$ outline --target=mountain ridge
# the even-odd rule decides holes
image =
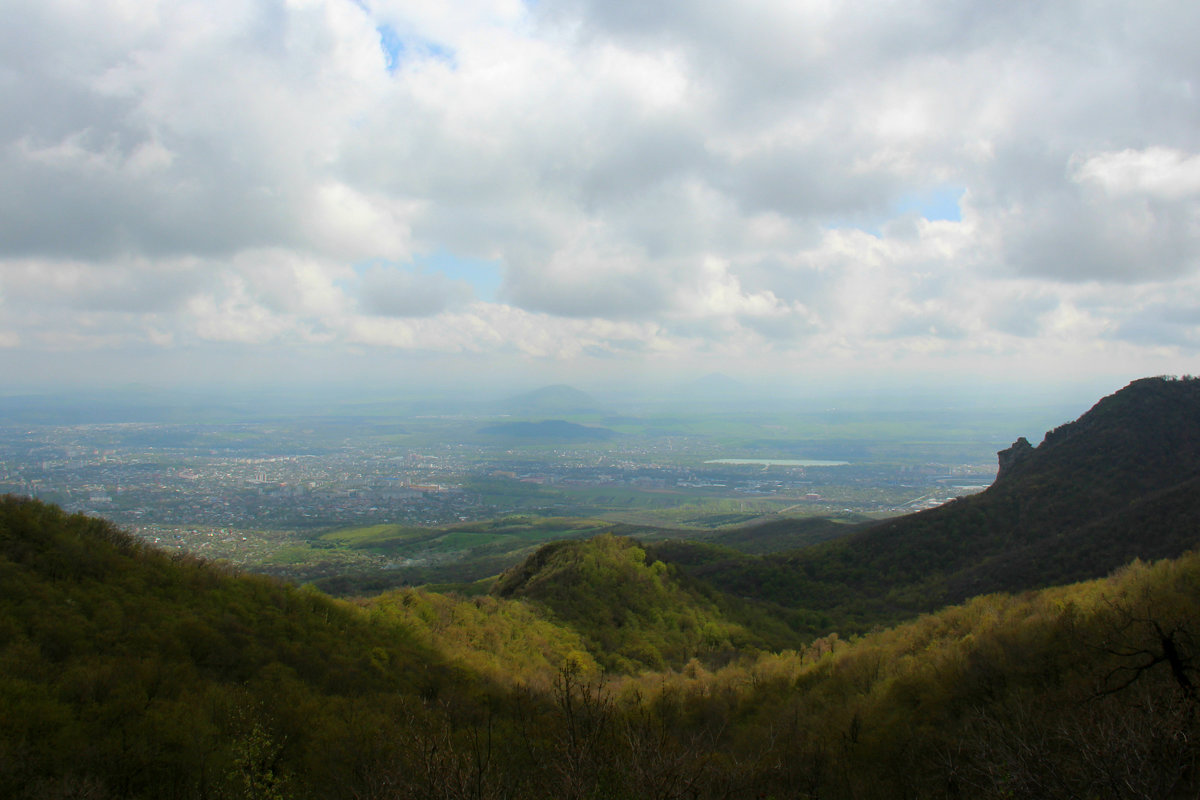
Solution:
[[[1195,521],[1200,520],[1200,494],[1192,490],[1200,479],[1200,379],[1146,378],[1102,399],[1076,420],[1049,431],[1035,449],[1022,439],[998,455],[1003,469],[988,490],[927,511],[861,525],[843,537],[794,551],[705,563],[687,568],[692,574],[734,594],[808,609],[857,608],[846,620],[855,625],[909,616],[992,591],[1017,591],[1103,575],[1134,558],[1151,559],[1177,556],[1198,545]],[[1087,564],[1072,556],[1071,547],[1087,557]]]

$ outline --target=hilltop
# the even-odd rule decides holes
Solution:
[[[654,559],[633,539],[605,534],[586,541],[564,541],[545,545],[522,563],[504,572],[490,590],[498,597],[530,601],[547,610],[552,618],[580,633],[591,655],[608,670],[622,673],[681,666],[690,659],[717,660],[746,649],[778,649],[800,646],[805,639],[787,623],[797,624],[794,618],[787,620],[692,582],[673,566]]]

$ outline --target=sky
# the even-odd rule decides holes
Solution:
[[[709,0],[287,0],[6,0],[0,54],[0,392],[99,385],[370,386],[575,383],[662,381],[719,372],[754,385],[902,386],[923,383],[1119,385],[1142,375],[1200,373],[1200,4],[1188,2]]]

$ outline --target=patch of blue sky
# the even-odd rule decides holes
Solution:
[[[427,271],[439,272],[452,279],[465,281],[471,285],[477,298],[486,302],[494,302],[501,284],[502,274],[501,266],[498,260],[466,258],[456,255],[442,247],[430,254],[415,258],[416,264]]]
[[[455,55],[453,49],[432,41],[412,37],[406,38],[401,36],[392,25],[382,24],[376,28],[380,38],[380,47],[384,55],[387,70],[390,74],[400,68],[405,61],[416,59],[431,59],[441,61],[453,66]]]
[[[486,302],[494,302],[498,294],[502,278],[501,264],[498,260],[461,257],[441,247],[431,253],[419,255],[406,263],[398,263],[380,259],[375,259],[356,263],[352,267],[360,277],[375,268],[389,268],[421,274],[440,274],[454,281],[463,281],[470,285],[476,298]]]
[[[380,45],[385,57],[385,61],[388,72],[394,72],[400,65],[405,48],[403,41],[395,29],[387,25],[381,25],[377,27],[380,38]]]
[[[948,221],[959,222],[962,218],[960,202],[965,192],[965,187],[949,185],[943,185],[927,189],[906,193],[895,200],[885,214],[854,219],[838,218],[825,225],[828,230],[853,228],[870,234],[876,237],[882,237],[884,227],[888,221],[908,216],[920,217],[930,221]]]
[[[892,205],[893,216],[901,216],[914,213],[929,221],[961,221],[961,200],[965,192],[965,186],[944,185],[920,191],[904,194]]]

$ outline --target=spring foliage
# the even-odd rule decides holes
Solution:
[[[1129,565],[1103,579],[1035,592],[989,595],[848,641],[833,634],[778,653],[738,648],[751,627],[731,622],[718,603],[673,581],[668,566],[648,559],[636,543],[612,537],[544,552],[541,566],[505,576],[491,597],[457,598],[406,590],[354,603],[147,548],[110,525],[27,500],[0,500],[0,796],[17,798],[595,798],[1194,797],[1198,791],[1200,556]],[[578,600],[537,583],[558,568],[593,582]],[[733,649],[713,659],[713,645]]]

